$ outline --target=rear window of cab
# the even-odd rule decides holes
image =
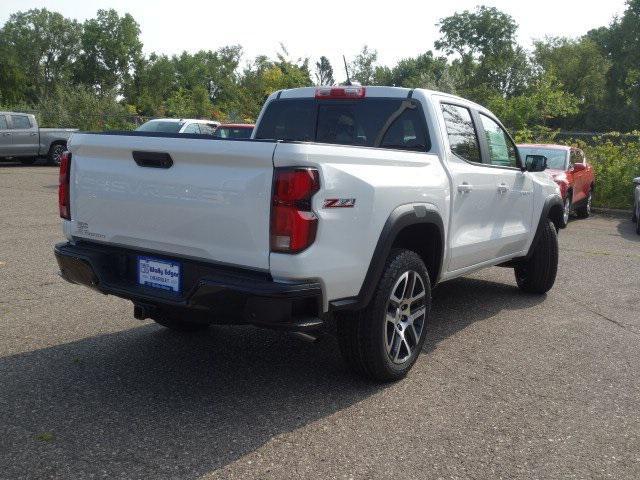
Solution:
[[[430,141],[420,104],[414,100],[398,98],[370,98],[355,100],[319,100],[306,98],[274,100],[267,107],[256,133],[255,139],[311,142],[332,144],[386,148],[427,152],[430,148]]]

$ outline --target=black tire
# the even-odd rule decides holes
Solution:
[[[204,322],[196,322],[182,319],[178,316],[170,312],[160,312],[152,319],[158,324],[173,331],[180,332],[196,332],[205,330],[210,327],[210,323]]]
[[[636,232],[639,236],[640,234],[640,215],[636,214]]]
[[[592,197],[592,190],[590,190],[584,202],[577,208],[575,210],[576,215],[580,218],[585,218],[589,217],[591,213]]]
[[[431,305],[431,288],[428,272],[420,256],[411,250],[395,249],[390,253],[373,297],[368,306],[361,311],[339,314],[337,320],[338,343],[344,360],[352,370],[358,374],[377,381],[387,382],[400,380],[409,372],[419,355],[426,337],[426,327]],[[396,297],[399,291],[406,276],[406,283],[401,297]],[[403,302],[394,302],[393,297],[401,298]],[[388,315],[396,317],[393,323],[388,319]],[[410,292],[405,292],[411,283]],[[408,298],[416,298],[411,303]],[[414,326],[413,316],[417,321]],[[416,327],[421,318],[422,323]],[[418,284],[418,276],[422,285]],[[404,355],[400,359],[400,351]],[[410,297],[405,299],[405,293]]]
[[[560,228],[566,228],[568,224],[571,213],[572,207],[572,202],[571,200],[572,196],[572,192],[568,191],[566,197],[563,202],[563,214],[560,220]]]
[[[60,158],[62,154],[66,149],[66,144],[58,143],[51,146],[47,155],[47,163],[51,165],[60,166]]]
[[[32,165],[36,162],[37,158],[35,157],[28,157],[26,158],[22,158],[20,159],[20,163],[23,165]]]
[[[556,278],[559,253],[557,232],[555,226],[550,220],[546,220],[541,227],[542,231],[532,255],[529,259],[518,264],[514,269],[517,285],[523,292],[538,294],[543,294],[549,291],[554,284]]]

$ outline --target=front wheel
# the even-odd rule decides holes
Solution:
[[[555,281],[557,271],[559,252],[557,232],[553,223],[549,220],[545,220],[542,226],[541,234],[530,258],[522,261],[515,267],[515,275],[517,284],[520,289],[528,293],[543,294],[551,289]]]
[[[373,297],[368,306],[361,311],[350,314],[339,314],[337,327],[339,347],[348,366],[357,373],[377,381],[395,381],[404,377],[412,367],[419,355],[426,336],[426,322],[431,308],[431,288],[428,272],[421,258],[415,252],[402,249],[393,249],[387,260],[384,270]]]

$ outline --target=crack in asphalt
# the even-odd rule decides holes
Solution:
[[[630,328],[629,329],[630,325],[623,323],[608,316],[600,312],[586,304],[582,302],[577,298],[569,294],[565,293],[563,294],[576,303],[582,306],[587,310],[592,313],[625,330],[637,336],[640,336],[640,333]]]

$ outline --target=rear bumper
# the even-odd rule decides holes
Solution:
[[[137,318],[152,318],[164,311],[182,311],[189,318],[199,319],[224,324],[251,324],[268,327],[298,331],[310,330],[319,327],[321,323],[322,290],[318,283],[310,282],[288,283],[274,282],[268,273],[219,266],[188,259],[173,258],[158,253],[158,257],[178,261],[183,265],[183,293],[177,294],[137,284],[137,256],[154,254],[152,253],[86,242],[76,244],[62,243],[55,245],[54,252],[63,278],[72,283],[84,285],[103,293],[113,295],[133,301]]]

